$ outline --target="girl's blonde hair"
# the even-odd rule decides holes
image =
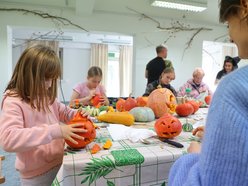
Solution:
[[[17,63],[10,81],[7,86],[6,90],[5,90],[8,96],[20,97],[21,99],[30,104],[33,109],[41,110],[45,111],[49,110],[48,106],[54,102],[57,96],[57,80],[61,74],[61,69],[59,59],[55,52],[49,47],[41,45],[37,45],[26,49],[22,54]],[[45,86],[45,81],[52,79],[52,83],[51,87],[47,90]]]
[[[102,77],[102,72],[101,68],[96,66],[92,66],[88,71],[88,77],[91,77],[89,78],[97,76]]]

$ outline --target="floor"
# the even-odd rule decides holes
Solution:
[[[20,183],[19,174],[15,169],[15,153],[10,153],[3,151],[0,147],[0,155],[4,155],[6,160],[2,161],[2,175],[5,176],[5,180],[6,180],[4,184],[1,184],[1,186],[20,186]]]

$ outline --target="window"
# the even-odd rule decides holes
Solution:
[[[212,91],[215,91],[216,87],[215,83],[214,85],[215,79],[217,74],[223,67],[224,60],[226,55],[234,57],[238,55],[237,47],[234,44],[230,43],[222,43],[218,42],[204,41],[203,44],[202,63],[202,67],[205,73],[204,82],[208,84],[208,85]]]
[[[107,88],[107,96],[110,97],[119,97],[120,95],[120,82],[119,65],[119,52],[115,51],[112,51],[108,53],[108,71]]]

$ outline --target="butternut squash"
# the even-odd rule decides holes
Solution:
[[[118,124],[123,124],[128,126],[133,125],[135,120],[134,116],[127,112],[108,112],[106,113],[101,115],[97,117],[98,120],[104,122]]]

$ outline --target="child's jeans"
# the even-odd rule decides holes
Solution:
[[[26,179],[21,178],[21,186],[51,186],[51,185],[57,174],[59,170],[61,165],[55,167],[54,168],[47,172],[43,174],[32,178]]]

